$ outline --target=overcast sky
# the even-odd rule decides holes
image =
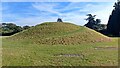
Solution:
[[[62,20],[66,22],[70,22],[78,25],[82,25],[86,24],[86,21],[84,19],[88,17],[85,15],[90,13],[94,15],[98,15],[95,17],[101,19],[101,20],[103,24],[107,24],[109,16],[111,13],[113,9],[114,2],[3,2],[2,5],[2,22],[14,22],[15,24],[23,26],[24,25],[34,25],[39,24],[45,22],[52,22],[56,21],[58,17],[62,18]]]

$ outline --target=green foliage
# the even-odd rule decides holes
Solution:
[[[23,26],[23,28],[20,26],[15,25],[17,24],[9,23],[2,23],[1,27],[0,28],[0,35],[1,33],[4,37],[4,35],[7,36],[12,35],[16,33],[20,32],[29,28],[31,27],[26,25],[27,26]]]
[[[105,24],[97,24],[99,25],[94,25],[94,28],[96,31],[105,30],[107,29],[107,25]]]
[[[26,26],[28,25],[24,26],[23,27],[24,31],[25,30],[30,28],[30,26]]]
[[[120,37],[120,1],[119,1],[115,3],[114,7],[115,7],[112,12],[110,16],[108,21],[107,28],[108,35],[117,36],[115,37]]]
[[[100,19],[96,19],[95,25],[96,24],[97,25],[101,23],[101,20]]]
[[[16,33],[22,31],[22,27],[15,25],[17,24],[9,23],[2,23],[2,28],[1,26],[2,34],[9,33]]]
[[[85,15],[89,17],[86,19],[85,20],[89,21],[91,23],[95,23],[95,19],[94,21],[96,15],[89,14]]]
[[[84,25],[87,27],[93,29],[97,31],[99,31],[99,29],[103,28],[102,25],[101,23],[100,25],[101,21],[100,19],[96,19],[95,21],[95,16],[97,15],[87,14],[88,18],[84,20],[87,20],[88,22],[88,23]]]

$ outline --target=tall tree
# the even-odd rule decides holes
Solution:
[[[100,25],[98,25],[102,22],[101,21],[100,19],[95,19],[96,15],[88,14],[87,13],[88,18],[84,19],[89,22],[83,26],[85,26],[92,29],[97,30],[99,29]]]
[[[107,25],[107,29],[108,33],[114,36],[120,36],[120,0],[118,0],[113,7],[114,7],[114,8],[111,15],[110,14],[109,20]]]

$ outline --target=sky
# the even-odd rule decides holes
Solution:
[[[83,26],[83,25],[87,23],[87,21],[85,19],[88,17],[85,15],[90,14],[97,15],[96,18],[97,20],[97,18],[101,19],[101,23],[103,24],[107,24],[109,17],[109,16],[111,13],[113,9],[114,2],[3,2],[2,5],[2,10],[1,8],[0,12],[2,12],[2,22],[12,22],[18,25],[23,26],[27,25],[32,26],[43,23],[44,22],[56,22],[58,18],[61,18],[64,22],[68,22]]]

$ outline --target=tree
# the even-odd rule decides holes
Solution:
[[[107,30],[108,34],[109,34],[113,36],[120,36],[120,1],[118,0],[118,3],[117,1],[113,7],[114,7],[114,8],[109,18],[107,26]]]
[[[12,30],[16,29],[16,24],[10,23],[6,23],[5,27],[11,29]]]
[[[2,24],[0,22],[0,28],[2,28]]]
[[[99,29],[101,21],[102,20],[98,19],[95,20],[96,15],[89,14],[85,15],[89,17],[84,20],[88,21],[88,23],[83,26],[85,26],[92,29],[97,30]]]
[[[22,31],[24,29],[20,26],[16,26],[14,29],[15,34],[16,33]]]
[[[57,22],[63,22],[61,18],[59,18],[58,17]]]
[[[21,32],[23,30],[30,28],[30,26],[25,25],[27,26],[23,26],[23,28],[20,26],[15,25],[17,24],[11,23],[2,23],[1,25],[0,23],[1,28],[0,26],[0,35],[7,36],[12,35],[16,33]]]
[[[94,20],[96,15],[89,14],[85,15],[89,17],[88,18],[84,20],[89,21],[89,23],[94,23],[96,21]]]
[[[100,24],[101,23],[101,19],[96,19],[96,23],[94,24]]]
[[[2,25],[6,25],[6,23],[2,23]]]
[[[2,23],[2,27],[0,29],[3,31],[0,31],[0,34],[4,35],[8,35],[6,36],[14,34],[23,30],[21,26],[17,26],[16,24],[10,23]]]
[[[26,26],[28,25],[24,26],[23,27],[24,31],[25,30],[30,28],[30,26]]]

